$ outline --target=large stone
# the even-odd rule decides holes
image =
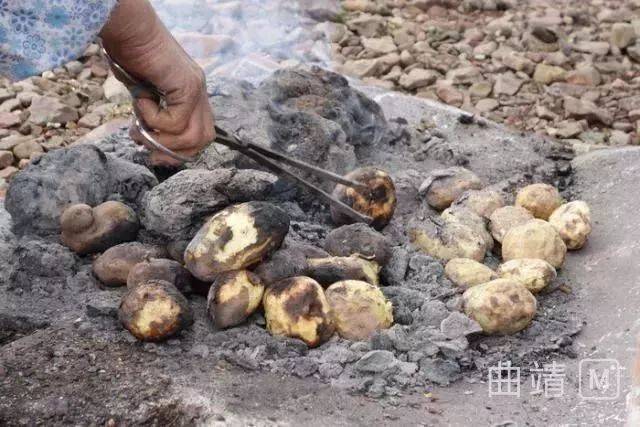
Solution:
[[[6,112],[0,112],[0,129],[5,129],[13,127],[18,125],[22,122],[19,115],[14,113]]]
[[[393,38],[389,36],[385,36],[380,38],[363,38],[361,42],[365,49],[376,56],[380,56],[386,54],[397,51],[397,47],[393,40]]]
[[[524,81],[515,76],[512,72],[507,72],[509,73],[504,73],[497,76],[493,89],[494,95],[500,95],[502,94],[511,96],[517,93],[524,82]]]
[[[33,97],[29,110],[30,114],[29,119],[30,122],[37,125],[43,126],[49,123],[57,123],[64,124],[78,120],[78,114],[77,110],[63,103],[57,98],[45,96]]]
[[[634,28],[631,24],[627,23],[613,23],[611,30],[611,44],[620,48],[624,48],[630,45],[636,38],[636,34]]]
[[[591,65],[587,65],[585,66],[579,67],[575,70],[571,71],[566,75],[566,79],[567,83],[576,85],[593,86],[598,86],[601,82],[601,75],[595,67]]]
[[[402,75],[399,80],[399,84],[405,89],[410,90],[417,89],[423,87],[428,86],[436,82],[436,81],[440,75],[435,71],[431,70],[427,70],[420,68],[414,68],[407,73]]]
[[[599,56],[603,56],[607,54],[610,48],[609,42],[585,41],[582,42],[578,42],[573,45],[573,49],[579,52],[593,54]]]
[[[569,117],[580,119],[585,119],[591,123],[598,122],[607,125],[611,125],[613,121],[612,115],[607,111],[599,107],[594,103],[590,101],[576,98],[569,96],[565,96],[563,99],[563,103],[565,111]]]
[[[543,64],[537,64],[533,77],[536,82],[544,84],[551,84],[551,83],[564,80],[566,73],[564,69],[560,67]]]
[[[349,29],[357,33],[363,37],[374,37],[382,33],[384,26],[385,26],[383,17],[379,16],[364,14],[360,16],[347,22]]]
[[[131,97],[129,92],[125,85],[117,79],[111,73],[107,78],[103,84],[104,95],[106,99],[113,103],[122,104],[130,101]]]
[[[361,359],[356,362],[355,367],[358,371],[368,373],[381,373],[396,368],[399,362],[391,351],[383,350],[374,350],[365,354]]]

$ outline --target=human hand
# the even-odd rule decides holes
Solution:
[[[180,46],[162,23],[147,0],[120,0],[109,21],[101,31],[103,45],[110,56],[128,72],[135,77],[152,84],[165,94],[166,107],[162,108],[154,99],[141,97],[134,100],[134,108],[139,117],[153,130],[156,141],[175,152],[188,157],[196,154],[215,138],[213,113],[207,95],[203,71]],[[151,160],[153,164],[176,165],[180,162],[158,151],[152,151]],[[137,129],[132,128],[130,133],[134,140],[144,144],[145,140]]]

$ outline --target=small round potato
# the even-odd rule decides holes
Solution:
[[[117,244],[134,240],[138,232],[139,224],[136,213],[129,207],[122,203],[115,201],[108,201],[93,208],[85,204],[77,204],[69,206],[63,213],[60,220],[62,233],[61,238],[63,244],[81,255],[103,251]]]
[[[492,250],[494,246],[494,240],[493,238],[487,229],[486,223],[486,219],[482,217],[470,209],[462,206],[455,206],[448,208],[441,213],[441,217],[448,222],[457,222],[470,228],[480,235],[484,239],[488,251]]]
[[[301,276],[283,280],[268,288],[265,292],[263,302],[268,331],[273,335],[297,338],[303,341],[310,347],[315,347],[327,341],[335,331],[335,327],[330,308],[322,288],[314,279]]]
[[[94,260],[92,267],[94,274],[103,284],[110,286],[122,286],[127,284],[128,275],[133,267],[137,264],[151,258],[164,258],[168,255],[165,247],[135,242],[130,242],[117,245],[110,248]]]
[[[265,288],[262,282],[258,276],[246,270],[238,270],[222,273],[218,276],[210,289],[207,301],[207,309],[210,317],[217,328],[226,328],[240,324],[244,321],[260,306]]]
[[[452,206],[456,207],[461,206],[466,207],[487,220],[495,210],[501,207],[505,206],[505,201],[501,193],[487,188],[481,190],[469,190],[463,193],[459,198],[455,200]]]
[[[498,275],[488,267],[472,259],[458,258],[453,258],[445,265],[445,274],[453,283],[462,288],[467,288],[491,281],[499,277]]]
[[[311,258],[307,260],[307,269],[305,273],[307,276],[312,278],[325,287],[337,282],[347,280],[353,280],[364,281],[375,286],[379,286],[379,276],[380,266],[374,261],[364,259],[357,256],[352,256],[348,257]]]
[[[520,190],[517,195],[515,204],[529,210],[535,218],[547,220],[552,213],[562,204],[563,200],[557,189],[550,185],[542,183],[536,183],[525,187]]]
[[[365,184],[367,189],[354,188],[339,184],[335,188],[332,195],[355,210],[372,218],[371,226],[379,230],[385,227],[392,218],[395,211],[397,201],[395,185],[387,172],[373,167],[366,167],[357,169],[347,174],[345,178]],[[334,206],[331,206],[331,216],[334,223],[340,225],[354,223],[353,219],[342,212]]]
[[[491,234],[496,241],[502,243],[505,235],[512,228],[524,224],[534,218],[532,214],[525,208],[518,206],[505,206],[495,210],[490,217],[490,230]]]
[[[354,255],[356,255],[375,260],[379,265],[383,265],[387,262],[391,255],[391,244],[388,238],[365,224],[359,223],[354,224],[345,225],[331,231],[325,239],[324,245],[324,249],[332,255],[344,257]]]
[[[467,226],[457,223],[446,222],[440,218],[431,217],[416,225],[415,221],[410,225],[409,232],[409,236],[412,243],[418,248],[427,254],[444,261],[448,261],[454,258],[469,258],[480,262],[484,259],[487,249],[485,240],[477,233]]]
[[[337,333],[345,339],[363,341],[368,340],[377,331],[388,328],[393,324],[392,305],[387,300],[379,288],[368,283],[354,280],[348,280],[335,283],[326,290],[326,296],[332,311]]]
[[[462,298],[463,310],[470,317],[478,322],[486,334],[513,334],[527,327],[535,315],[537,307],[536,299],[530,291],[516,280],[508,279],[497,279],[492,281],[472,287],[465,291]]]
[[[468,190],[478,190],[483,187],[483,183],[474,173],[467,169],[462,167],[453,167],[445,169],[434,170],[421,185],[419,189],[419,194],[425,197],[428,204],[435,209],[440,211],[447,208],[463,193]]]
[[[160,280],[168,282],[175,286],[181,293],[190,293],[194,278],[179,262],[168,259],[152,258],[143,261],[133,266],[129,272],[127,279],[127,287],[132,288],[142,283],[152,280]]]
[[[573,201],[559,207],[553,212],[549,218],[550,223],[558,232],[569,250],[576,250],[582,248],[586,242],[592,230],[590,210],[589,206],[584,201]]]
[[[499,266],[497,272],[501,278],[517,280],[521,283],[530,291],[534,294],[538,293],[551,283],[557,276],[555,268],[545,261],[540,259],[513,259]]]
[[[289,229],[289,218],[285,211],[271,203],[253,201],[232,206],[222,210],[209,219],[198,232],[186,248],[184,258],[186,267],[197,279],[212,282],[219,273],[227,271],[246,269],[264,260],[280,247]]]
[[[524,258],[535,258],[545,260],[555,268],[560,268],[564,261],[567,249],[555,228],[547,222],[539,219],[534,219],[522,225],[512,228],[506,235],[503,241],[502,248],[502,256],[505,261]]]
[[[151,280],[128,290],[122,298],[119,309],[119,318],[121,323],[133,336],[142,341],[162,341],[176,334],[193,323],[193,316],[188,301],[174,286],[167,282],[155,280]]]

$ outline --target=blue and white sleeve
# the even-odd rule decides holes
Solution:
[[[15,80],[23,79],[61,65],[79,57],[98,34],[108,19],[117,0],[0,0],[0,74]]]

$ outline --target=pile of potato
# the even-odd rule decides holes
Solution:
[[[444,210],[439,218],[431,218],[410,228],[409,234],[414,245],[428,254],[445,262],[445,273],[452,282],[463,290],[462,303],[464,312],[480,324],[486,334],[512,334],[527,327],[535,315],[537,306],[535,295],[543,291],[557,276],[556,269],[562,267],[568,250],[577,250],[584,246],[591,232],[590,209],[584,201],[564,202],[557,189],[548,184],[538,183],[526,186],[517,193],[514,206],[507,206],[499,192],[482,187],[479,178],[465,168],[451,168],[434,172],[420,188],[420,193],[431,207],[437,210]],[[504,262],[495,271],[482,263],[487,252],[493,248],[500,251]]]
[[[68,207],[62,215],[62,242],[81,255],[103,252],[93,261],[93,273],[104,285],[112,287],[127,286],[119,308],[119,320],[129,332],[141,341],[162,341],[178,333],[193,323],[193,313],[185,296],[193,293],[207,295],[207,312],[216,328],[229,328],[240,324],[262,307],[270,334],[299,338],[311,347],[319,346],[336,332],[346,339],[365,340],[378,330],[390,327],[393,322],[392,307],[378,287],[380,267],[390,256],[383,236],[371,228],[358,224],[344,226],[326,240],[332,256],[320,249],[309,247],[302,251],[280,249],[289,230],[290,222],[286,212],[271,203],[253,201],[227,207],[213,215],[201,228],[186,247],[184,255],[172,259],[166,247],[135,242],[140,225],[134,211],[120,202],[108,202],[93,208],[82,204]],[[383,228],[393,216],[396,203],[395,188],[388,174],[376,168],[364,168],[349,174],[349,178],[365,183],[371,191],[357,190],[338,186],[334,192],[343,202],[372,217],[374,228]],[[348,224],[353,221],[336,211],[331,212],[337,224]]]

